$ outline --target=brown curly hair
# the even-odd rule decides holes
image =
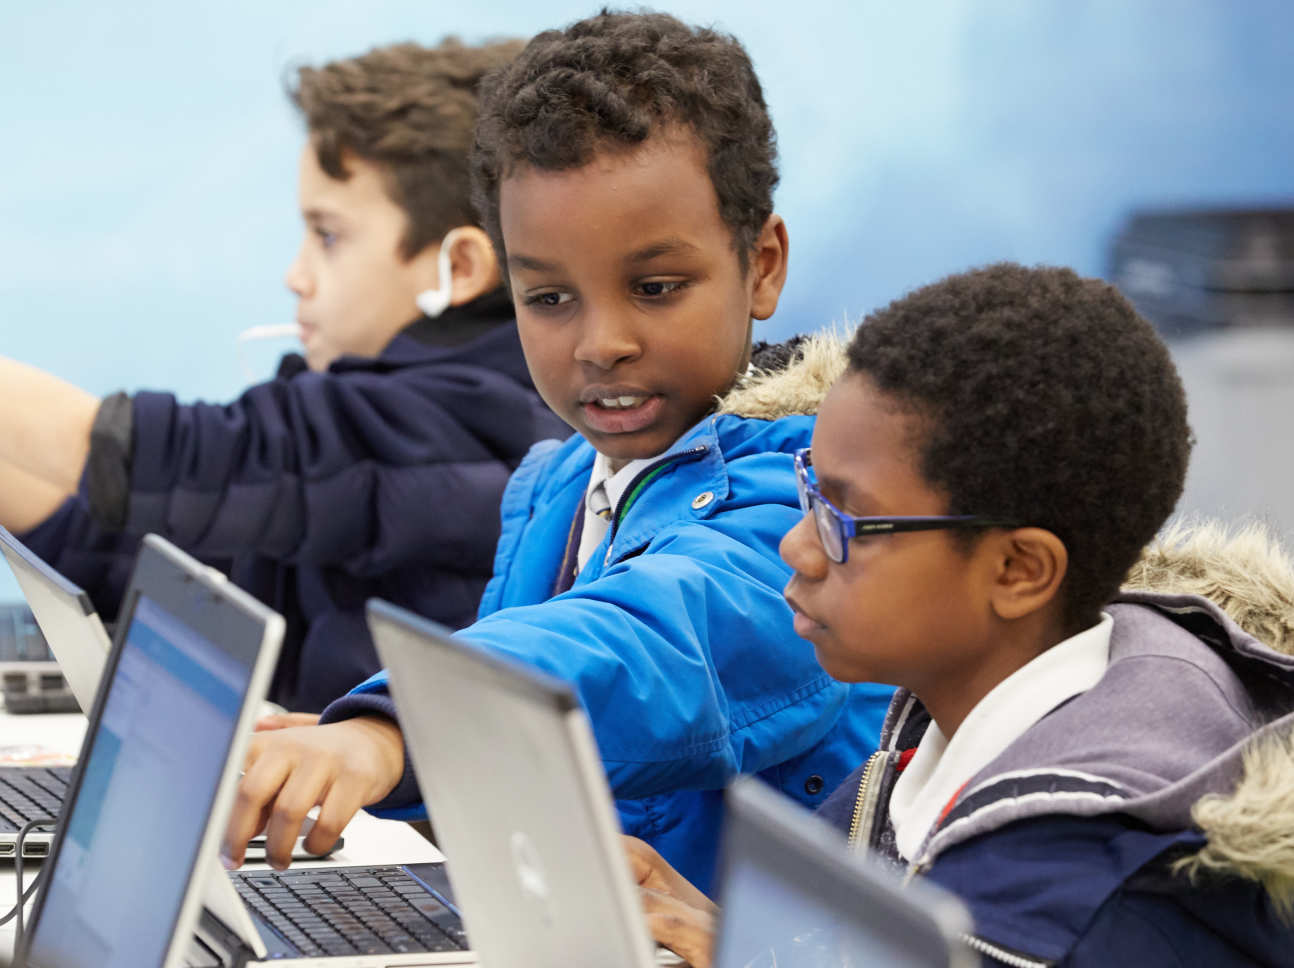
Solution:
[[[297,69],[295,86],[289,81],[287,94],[305,120],[318,163],[329,176],[343,180],[350,177],[344,162],[347,152],[382,167],[389,197],[406,212],[408,223],[399,251],[409,259],[430,244],[437,243],[453,226],[478,223],[471,202],[469,159],[479,107],[478,91],[483,75],[504,65],[523,48],[520,40],[498,40],[471,47],[452,37],[431,48],[412,43],[401,43],[372,49],[361,56],[330,62],[320,67],[303,66]]]
[[[772,194],[778,181],[775,132],[750,58],[736,38],[705,28],[693,28],[666,14],[604,12],[559,30],[546,31],[533,38],[518,57],[484,82],[476,145],[472,157],[473,198],[485,228],[506,265],[499,221],[499,185],[519,165],[552,171],[583,167],[599,150],[633,148],[664,128],[681,127],[695,135],[707,151],[709,175],[717,195],[720,215],[732,231],[734,246],[744,271],[750,251],[772,210]]]
[[[1003,263],[948,277],[911,293],[864,319],[848,347],[848,370],[864,375],[922,422],[918,450],[924,480],[947,497],[949,514],[974,514],[1048,529],[1064,542],[1070,565],[1062,586],[1065,622],[1072,632],[1095,621],[1097,610],[1113,597],[1125,575],[1173,509],[1181,493],[1192,443],[1183,388],[1168,350],[1153,329],[1112,285],[1064,269]],[[969,546],[976,538],[968,532],[962,539]]]

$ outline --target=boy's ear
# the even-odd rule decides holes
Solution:
[[[752,285],[751,317],[762,320],[771,317],[776,309],[787,274],[789,250],[789,240],[785,223],[779,214],[773,213],[768,217],[752,249],[749,272]]]
[[[991,606],[998,617],[1004,620],[1019,619],[1043,609],[1056,600],[1068,566],[1068,554],[1066,546],[1054,533],[1038,527],[1024,527],[1006,531],[992,538],[995,569],[991,594]]]
[[[498,287],[501,282],[498,260],[493,246],[484,230],[474,224],[457,227],[450,246],[451,306],[460,306],[472,301]]]

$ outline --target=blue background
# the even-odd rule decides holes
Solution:
[[[790,281],[777,316],[755,330],[764,339],[857,319],[869,309],[952,270],[997,259],[1070,264],[1086,274],[1103,274],[1108,241],[1129,209],[1146,205],[1288,203],[1293,199],[1294,5],[1275,0],[1092,0],[1088,2],[937,0],[922,3],[727,0],[663,6],[690,21],[714,23],[742,38],[755,60],[779,131],[783,177],[776,201],[793,239]],[[304,135],[281,90],[292,65],[350,55],[389,41],[531,33],[593,12],[588,3],[497,0],[476,4],[380,0],[361,5],[335,0],[98,3],[58,1],[0,9],[0,132],[0,352],[37,364],[98,393],[145,387],[174,389],[187,398],[231,397],[243,383],[233,341],[245,326],[291,321],[295,304],[280,281],[299,240],[294,168]]]

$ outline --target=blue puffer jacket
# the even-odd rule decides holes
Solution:
[[[147,392],[109,400],[101,410],[81,492],[24,539],[36,552],[88,590],[106,619],[114,616],[140,535],[154,531],[229,573],[231,579],[286,617],[287,633],[270,697],[293,710],[317,711],[380,668],[362,612],[368,597],[383,597],[456,628],[471,622],[490,573],[497,537],[498,506],[508,478],[536,440],[569,434],[569,428],[547,409],[530,383],[507,296],[500,291],[404,329],[377,358],[342,357],[323,373],[306,371],[300,357],[288,357],[277,378],[250,388],[229,405],[181,404],[171,394]],[[117,427],[102,426],[114,402],[120,417]]]
[[[608,534],[569,590],[551,598],[572,522],[589,481],[595,451],[581,438],[536,446],[510,482],[503,505],[504,530],[478,621],[460,635],[483,647],[530,662],[572,683],[590,716],[625,831],[649,841],[686,877],[706,890],[713,875],[724,784],[738,773],[758,773],[802,803],[815,806],[874,747],[891,689],[834,682],[817,664],[811,646],[796,636],[781,591],[790,573],[776,552],[781,538],[801,517],[790,454],[809,443],[814,418],[786,413],[788,395],[815,404],[838,369],[819,348],[779,376],[797,385],[793,395],[750,388],[731,394],[719,414],[703,419],[627,489]],[[327,722],[369,711],[394,713],[382,673],[324,712]],[[376,810],[408,818],[419,796],[408,772],[403,782]]]

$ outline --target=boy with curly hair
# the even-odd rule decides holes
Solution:
[[[737,40],[660,14],[602,14],[535,38],[485,89],[473,161],[475,198],[505,270],[531,375],[548,405],[579,432],[565,443],[537,446],[511,480],[503,502],[504,532],[478,621],[459,635],[484,649],[522,659],[572,682],[588,710],[625,829],[646,838],[702,884],[711,877],[725,782],[738,772],[758,773],[803,803],[816,804],[874,742],[889,689],[832,682],[793,635],[780,590],[789,574],[776,555],[777,538],[799,517],[790,455],[809,440],[814,408],[839,361],[808,352],[779,374],[787,393],[738,385],[752,364],[751,322],[773,314],[786,274],[787,231],[771,206],[776,173],[773,129],[752,64]],[[408,816],[421,807],[383,675],[326,709],[322,725],[255,737],[227,842],[231,862],[267,818],[270,858],[282,865],[304,813],[321,804],[310,846],[336,834],[362,804]]]
[[[851,845],[959,894],[975,918],[973,945],[987,964],[1099,966],[1287,964],[1294,933],[1275,913],[1294,899],[1288,799],[1294,774],[1289,738],[1294,725],[1294,571],[1275,554],[1180,533],[1146,556],[1126,588],[1119,587],[1180,496],[1191,446],[1183,390],[1165,345],[1112,286],[1065,270],[1004,264],[953,276],[914,292],[864,320],[848,349],[848,369],[823,402],[810,449],[797,455],[796,472],[805,514],[782,541],[782,555],[795,572],[785,591],[796,626],[833,678],[898,684],[878,750],[819,810],[848,834]],[[656,935],[698,967],[707,965],[715,910],[642,844],[629,845]]]
[[[0,522],[90,593],[103,614],[114,615],[140,535],[153,530],[228,571],[233,580],[285,615],[289,630],[270,696],[291,709],[314,712],[380,667],[362,615],[368,597],[386,597],[457,628],[471,620],[491,569],[503,486],[534,440],[566,433],[532,388],[492,247],[470,208],[469,166],[480,79],[521,49],[515,40],[470,47],[450,39],[433,48],[401,43],[298,72],[290,94],[310,133],[300,158],[299,191],[306,234],[284,280],[297,298],[297,324],[305,355],[284,357],[277,376],[224,405],[181,404],[169,393],[114,394],[102,401],[45,373],[0,358]]]

